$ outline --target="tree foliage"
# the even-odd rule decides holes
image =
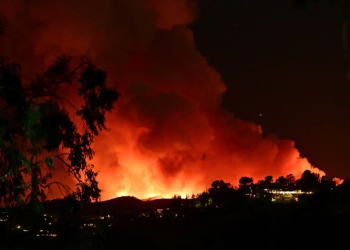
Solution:
[[[212,186],[209,190],[209,191],[212,190],[224,190],[228,188],[232,188],[232,185],[230,183],[226,183],[222,180],[215,180],[217,181],[212,181],[214,182],[210,185]]]
[[[253,178],[244,176],[245,177],[241,177],[239,181],[240,186],[244,186],[253,184]]]
[[[302,177],[298,180],[296,182],[297,188],[298,188],[305,191],[313,191],[318,190],[318,189],[320,186],[320,182],[321,178],[320,178],[319,174],[314,173],[309,170],[305,170],[302,175]]]
[[[209,195],[211,196],[213,204],[220,206],[226,205],[233,201],[236,198],[237,194],[237,190],[232,187],[231,183],[226,183],[222,180],[216,180],[212,183],[211,187],[212,186],[209,190]],[[206,203],[209,203],[209,199],[208,202]]]
[[[287,184],[287,179],[283,176],[281,176],[276,179],[276,183],[278,183],[282,185],[282,186],[286,186]]]
[[[106,129],[105,122],[105,114],[113,109],[113,105],[118,97],[118,92],[106,86],[106,72],[98,68],[87,58],[83,57],[79,65],[72,70],[70,66],[72,60],[71,56],[62,56],[43,74],[26,83],[22,79],[20,65],[12,63],[6,58],[0,57],[0,202],[11,204],[20,203],[24,201],[31,202],[45,200],[47,191],[51,191],[51,185],[56,184],[68,191],[69,187],[61,183],[55,182],[49,182],[56,163],[61,162],[67,167],[69,174],[77,180],[77,186],[75,191],[71,193],[81,200],[88,201],[99,198],[101,191],[96,180],[97,174],[94,170],[93,165],[89,165],[87,161],[93,158],[94,152],[91,146],[99,131]],[[61,87],[68,85],[79,85],[76,99],[80,97],[82,105],[77,109],[62,93]]]

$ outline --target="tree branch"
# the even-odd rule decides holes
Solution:
[[[61,187],[62,187],[67,191],[74,192],[73,191],[68,185],[67,185],[60,183],[62,182],[54,181],[56,182],[52,182],[46,185],[44,185],[40,183],[39,184],[40,187],[49,189],[49,191],[52,195],[52,190],[51,186],[55,184],[58,188],[60,192],[64,197],[66,195],[62,192]],[[67,194],[69,192],[66,192],[66,193]]]

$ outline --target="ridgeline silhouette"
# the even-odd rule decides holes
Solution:
[[[8,219],[0,221],[1,235],[7,239],[3,241],[5,249],[29,249],[29,246],[41,249],[75,249],[79,248],[90,249],[129,249],[142,248],[169,249],[221,249],[234,246],[243,246],[249,243],[249,248],[261,247],[271,243],[284,246],[284,248],[295,247],[296,242],[303,242],[303,247],[334,247],[346,243],[347,231],[342,229],[350,223],[350,181],[345,181],[339,185],[334,182],[309,171],[305,171],[299,180],[295,180],[294,176],[279,177],[274,181],[272,175],[256,182],[250,177],[242,177],[238,188],[222,180],[215,180],[207,191],[184,198],[176,194],[172,199],[162,199],[147,201],[141,201],[134,197],[120,197],[108,201],[92,203],[84,205],[68,197],[62,200],[48,201],[42,204],[46,210],[44,215],[29,218],[28,210],[20,207],[3,209],[2,218]],[[280,192],[292,192],[301,188],[309,190],[298,194],[298,200],[288,199],[273,202],[274,193],[268,191],[278,188]]]

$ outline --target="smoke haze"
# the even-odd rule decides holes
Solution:
[[[0,38],[0,55],[9,57],[23,66],[23,75],[32,77],[32,73],[41,73],[61,54],[71,54],[77,61],[82,54],[90,57],[99,67],[107,71],[110,86],[117,84],[122,97],[117,101],[115,110],[107,118],[107,126],[111,131],[101,133],[93,145],[96,155],[92,162],[99,171],[98,180],[103,191],[102,196],[103,200],[123,195],[132,195],[142,199],[158,195],[170,198],[174,193],[183,195],[201,192],[215,180],[222,179],[236,186],[241,176],[252,176],[256,181],[272,174],[277,179],[280,175],[294,174],[298,179],[304,170],[310,169],[321,174],[325,174],[310,165],[306,158],[301,158],[292,141],[279,139],[275,136],[263,137],[261,127],[253,123],[240,120],[221,108],[221,97],[226,88],[219,74],[209,65],[204,57],[197,51],[192,32],[187,26],[196,18],[198,11],[194,1],[176,0],[108,0],[60,1],[46,0],[24,1],[1,0],[0,17],[5,26],[5,33]],[[58,178],[64,178],[65,170],[58,168]],[[76,93],[71,91],[70,99],[74,99]]]

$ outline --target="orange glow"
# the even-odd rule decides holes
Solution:
[[[30,72],[40,72],[54,61],[55,57],[64,54],[70,54],[75,58],[85,55],[93,59],[100,68],[107,70],[110,84],[118,83],[118,89],[121,94],[113,113],[108,115],[106,124],[110,131],[101,133],[93,144],[96,154],[92,162],[99,172],[98,180],[103,191],[102,200],[110,199],[118,196],[134,196],[140,198],[147,198],[155,196],[171,197],[175,194],[185,197],[206,190],[214,180],[221,179],[236,186],[240,177],[251,176],[256,181],[272,174],[275,179],[282,175],[294,174],[296,178],[300,178],[302,172],[308,169],[321,175],[325,173],[311,165],[306,158],[301,158],[292,141],[279,139],[274,136],[263,137],[261,126],[250,122],[240,120],[221,108],[221,99],[226,87],[218,73],[197,50],[192,31],[186,26],[196,17],[196,10],[184,0],[120,1],[74,1],[64,0],[54,3],[50,1],[27,4],[22,1],[3,0],[4,7],[0,11],[6,20],[8,33],[1,38],[0,46],[12,60],[19,63]],[[67,183],[66,170],[58,165],[55,175]],[[76,97],[76,92],[65,91],[73,101]],[[28,27],[35,27],[35,32],[28,32]]]
[[[335,182],[336,186],[342,185],[341,184],[345,181],[343,179],[337,178],[333,178],[333,182]]]
[[[234,186],[238,185],[238,181],[241,176],[252,176],[256,181],[272,174],[275,178],[292,173],[299,179],[304,170],[309,169],[324,176],[322,171],[312,167],[305,158],[300,158],[299,153],[294,147],[294,143],[290,141],[280,140],[276,138],[263,138],[259,126],[231,118],[230,122],[221,118],[227,125],[216,126],[215,119],[206,131],[212,131],[211,135],[199,133],[191,123],[181,122],[183,116],[179,116],[176,122],[177,126],[173,127],[173,123],[167,124],[166,117],[162,129],[167,130],[160,137],[154,138],[154,127],[138,127],[134,124],[140,124],[135,112],[133,123],[129,120],[125,121],[125,117],[117,114],[112,114],[110,120],[117,118],[116,122],[119,126],[112,127],[110,132],[103,133],[95,142],[96,156],[94,160],[95,165],[100,167],[99,180],[104,191],[102,195],[103,199],[108,199],[118,196],[132,195],[142,199],[157,196],[169,198],[176,194],[186,197],[203,191],[210,187],[212,180],[223,179],[227,182],[231,182]],[[177,133],[176,129],[181,129],[187,136],[183,137]]]

